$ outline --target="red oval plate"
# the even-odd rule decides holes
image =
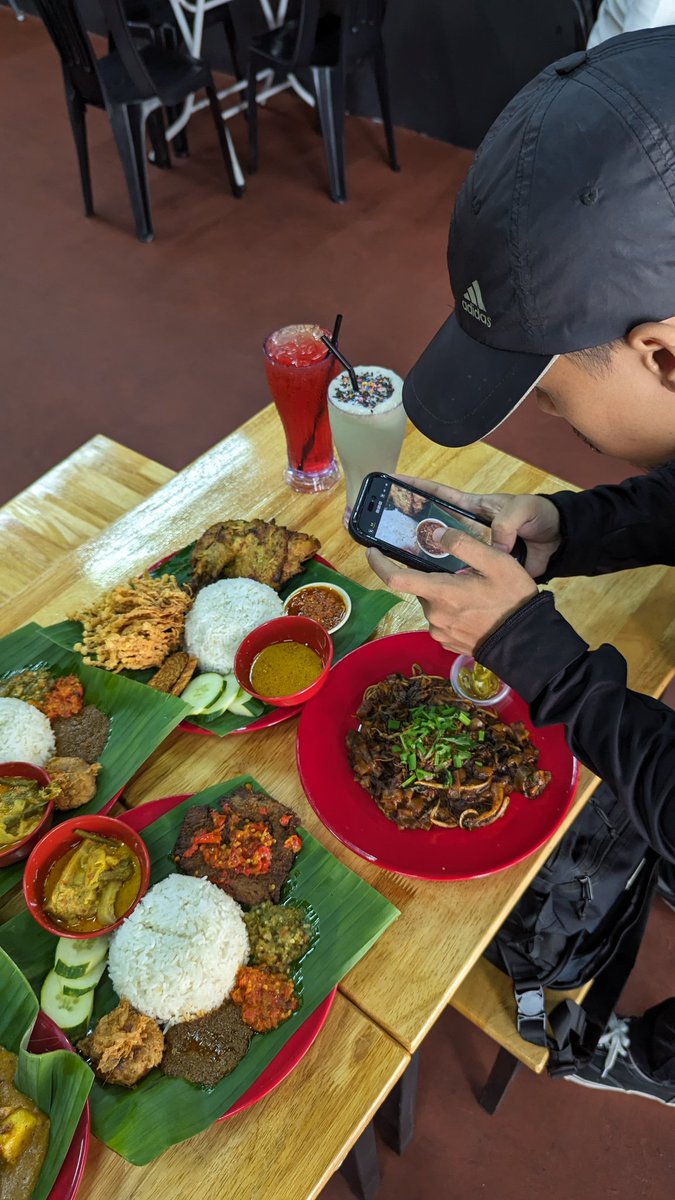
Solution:
[[[309,1050],[326,1021],[337,991],[336,986],[300,1026],[258,1078],[217,1121],[223,1121],[249,1108],[263,1098],[284,1080]],[[139,832],[186,799],[191,794],[182,794],[151,801],[119,818]],[[71,1200],[67,1197],[54,1194],[49,1200]]]
[[[248,724],[232,730],[224,736],[229,736],[254,732],[271,727],[295,717],[303,708],[303,704],[294,706],[276,708]],[[195,734],[207,736],[218,736],[211,731],[195,725],[188,721],[182,721],[179,726],[181,730]],[[330,568],[335,569],[331,563],[320,555],[314,555],[316,561]],[[169,559],[164,559],[153,566],[157,567],[164,564]]]
[[[345,746],[347,730],[359,728],[355,715],[366,688],[396,671],[410,677],[414,663],[427,672],[448,677],[455,655],[445,650],[425,632],[397,634],[364,644],[346,656],[333,668],[321,692],[305,705],[298,729],[297,758],[299,774],[307,798],[324,825],[350,849],[384,869],[411,876],[436,880],[470,879],[497,872],[522,860],[541,846],[560,824],[572,803],[578,779],[578,765],[565,742],[563,726],[534,729],[526,703],[513,693],[498,707],[506,722],[523,720],[540,752],[539,767],[551,771],[552,781],[536,802],[515,793],[504,816],[483,830],[469,831],[457,829],[401,830],[384,815],[369,795],[353,778]]]
[[[49,1195],[49,1200],[73,1200],[79,1189],[86,1163],[90,1138],[90,1116],[89,1101],[87,1100],[60,1170]],[[34,1053],[43,1053],[58,1050],[74,1051],[62,1030],[40,1009],[27,1048]]]

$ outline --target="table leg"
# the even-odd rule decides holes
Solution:
[[[500,1048],[492,1070],[478,1101],[489,1115],[493,1115],[497,1109],[515,1075],[522,1065],[519,1060],[504,1048]]]
[[[420,1049],[412,1055],[410,1063],[402,1076],[381,1106],[374,1119],[378,1131],[384,1142],[398,1154],[402,1154],[409,1144],[414,1134],[416,1115],[416,1107],[420,1059]]]
[[[379,1189],[380,1179],[379,1163],[373,1122],[371,1121],[341,1165],[340,1171],[354,1194],[360,1200],[374,1200]]]

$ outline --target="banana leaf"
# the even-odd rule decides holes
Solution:
[[[84,702],[98,706],[111,720],[108,741],[100,757],[101,771],[98,777],[96,794],[92,801],[76,810],[79,815],[100,811],[122,788],[159,745],[187,714],[187,706],[178,699],[108,672],[84,665],[79,655],[58,645],[36,624],[28,624],[0,640],[0,678],[18,670],[45,665],[59,674],[75,673],[84,685]],[[0,868],[0,897],[22,879],[24,863]],[[73,812],[55,813],[55,820],[71,816]]]
[[[32,1200],[47,1200],[71,1143],[93,1081],[93,1073],[86,1063],[74,1053],[64,1050],[35,1054],[26,1049],[38,1010],[38,1001],[27,980],[9,956],[0,949],[0,992],[3,1002],[0,1011],[0,1045],[18,1055],[19,1060],[14,1085],[34,1101],[50,1120],[50,1139],[48,1149],[38,1181],[32,1195]]]
[[[334,661],[338,661],[370,638],[387,611],[400,602],[400,598],[387,591],[368,589],[348,577],[312,558],[306,565],[303,571],[279,591],[282,600],[297,588],[307,583],[332,582],[343,588],[349,595],[352,602],[352,611],[349,621],[333,635]],[[241,729],[265,714],[274,711],[272,707],[252,699],[248,705],[252,716],[248,718],[227,713],[210,718],[202,716],[189,716],[190,723],[219,736],[224,736],[236,729]],[[174,574],[179,583],[187,583],[192,573],[190,561],[193,543],[177,552],[152,571],[154,575],[168,573]],[[45,633],[63,646],[71,648],[82,639],[82,626],[79,622],[65,621],[45,628]],[[154,672],[150,671],[123,672],[138,682],[146,682]]]
[[[298,965],[296,983],[302,1001],[298,1011],[275,1031],[254,1035],[244,1060],[212,1090],[207,1091],[179,1079],[165,1077],[156,1069],[131,1090],[94,1082],[91,1094],[92,1131],[129,1162],[142,1166],[171,1146],[205,1129],[228,1109],[253,1083],[298,1028],[400,913],[393,905],[327,851],[305,830],[300,831],[304,843],[282,895],[282,902],[299,903],[311,911],[313,927],[318,931],[311,948]],[[212,803],[242,784],[251,783],[257,791],[265,790],[248,775],[212,786],[182,802],[143,831],[152,864],[151,883],[157,883],[175,869],[169,858],[186,812],[196,804]],[[21,914],[0,927],[0,945],[17,961],[37,990],[53,963],[56,939],[35,923],[27,912]],[[106,975],[97,989],[93,1023],[119,1002]]]

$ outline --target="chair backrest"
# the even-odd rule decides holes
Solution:
[[[97,73],[95,56],[85,28],[78,13],[74,0],[35,0],[35,6],[61,58],[64,70],[76,90],[86,100],[92,103],[103,104],[103,99]]]
[[[137,90],[139,99],[147,99],[156,95],[157,90],[146,68],[128,24],[121,0],[100,0],[102,10],[108,33],[114,42],[114,46]]]

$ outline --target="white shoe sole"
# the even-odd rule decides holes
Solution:
[[[597,1090],[610,1091],[619,1094],[639,1096],[645,1099],[652,1100],[667,1106],[675,1107],[675,1097],[671,1100],[666,1100],[660,1097],[642,1091],[629,1089],[587,1080],[572,1074],[561,1077],[565,1080],[590,1089]]]

